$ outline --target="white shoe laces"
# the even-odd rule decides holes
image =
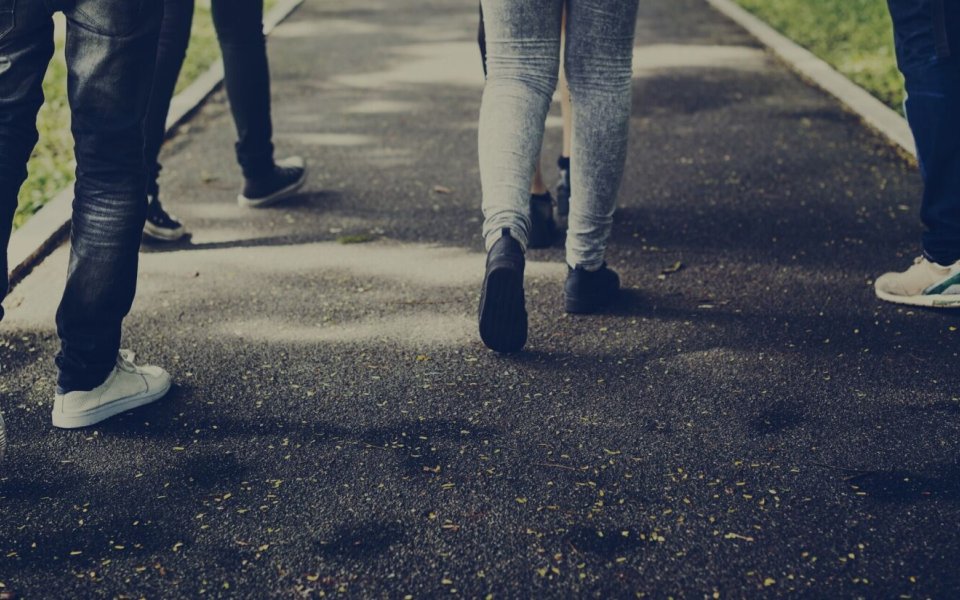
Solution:
[[[132,373],[136,372],[136,365],[134,364],[135,354],[132,350],[123,349],[119,351],[116,364],[119,369]]]

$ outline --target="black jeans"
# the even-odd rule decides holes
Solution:
[[[42,79],[54,50],[52,14],[60,9],[67,17],[66,57],[69,75],[68,91],[77,164],[70,259],[65,291],[57,315],[57,326],[62,345],[56,361],[60,371],[57,385],[65,391],[91,389],[103,382],[115,364],[120,343],[122,319],[128,314],[135,294],[140,239],[145,217],[142,125],[152,81],[160,13],[159,0],[0,0],[0,244],[0,299],[7,293],[8,281],[6,252],[19,190],[27,175],[26,163],[38,139],[36,117],[43,100]]]
[[[924,188],[921,216],[926,228],[923,238],[923,252],[928,259],[941,264],[950,264],[960,259],[960,3],[955,0],[887,0],[893,20],[898,63],[905,78],[907,95],[905,109],[916,143]]]
[[[256,178],[270,172],[273,167],[272,126],[270,112],[270,81],[263,25],[263,0],[212,0],[212,15],[223,57],[227,92],[238,135],[236,147],[237,158],[246,178]],[[148,194],[158,194],[158,178],[161,168],[158,159],[160,148],[165,136],[165,124],[171,101],[188,45],[194,10],[194,0],[162,0],[163,15],[153,91],[145,125],[145,151],[148,173]]]

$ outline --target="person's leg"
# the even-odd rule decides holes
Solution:
[[[159,153],[166,136],[166,123],[171,103],[189,43],[194,10],[194,0],[163,0],[163,14],[159,38],[153,86],[144,123],[145,149],[145,161],[147,168],[147,199],[148,205],[144,233],[147,238],[159,241],[177,241],[187,234],[186,228],[172,215],[166,211],[160,201],[158,179],[162,167],[159,162]]]
[[[557,82],[559,65],[560,27],[562,0],[534,0],[522,3],[517,0],[485,0],[483,4],[487,44],[488,75],[481,106],[479,132],[479,149],[484,217],[483,233],[488,250],[498,240],[503,229],[509,229],[514,239],[526,246],[529,228],[528,202],[529,190],[540,154],[546,118]]]
[[[89,390],[101,385],[115,367],[120,345],[122,321],[130,310],[135,293],[140,239],[146,209],[143,123],[152,84],[160,16],[160,0],[79,0],[66,12],[68,20],[66,54],[69,77],[68,91],[77,163],[70,260],[66,287],[56,318],[62,346],[56,362],[60,370],[58,385],[60,393]]]
[[[904,76],[907,95],[905,109],[915,140],[924,186],[921,217],[926,229],[922,239],[923,257],[904,273],[889,273],[877,279],[876,291],[882,299],[900,303],[943,306],[960,305],[960,171],[960,70],[960,5],[943,0],[887,0],[893,20],[898,63]]]
[[[570,0],[568,16],[565,59],[565,70],[573,106],[572,123],[573,127],[572,190],[567,247],[567,262],[571,268],[581,266],[588,270],[600,269],[603,263],[626,157],[631,105],[632,73],[632,53],[638,0]]]
[[[145,149],[145,160],[147,167],[147,195],[157,195],[159,191],[158,177],[162,167],[159,163],[159,153],[166,135],[166,120],[189,43],[194,11],[194,0],[162,0],[163,16],[159,37],[155,72],[144,125]]]
[[[306,169],[302,157],[292,157],[274,162],[273,154],[269,67],[263,30],[263,0],[212,0],[213,18],[223,56],[227,92],[238,135],[236,148],[238,161],[242,169],[245,182],[238,199],[240,206],[253,208],[264,207],[290,197],[302,187],[306,180]]]
[[[239,139],[236,145],[237,158],[245,178],[254,179],[268,174],[273,167],[273,155],[269,65],[263,28],[263,0],[211,0],[212,15],[223,57],[226,88]]]
[[[927,259],[942,265],[948,265],[960,260],[960,30],[955,16],[948,21],[948,8],[960,12],[955,3],[938,0],[929,0],[918,4],[929,4],[932,11],[931,24],[934,51],[924,59],[923,54],[911,56],[909,37],[913,24],[901,23],[901,31],[905,29],[905,34],[897,36],[907,91],[905,110],[915,138],[924,184],[922,219],[927,229],[923,238],[923,248]]]
[[[554,200],[544,180],[539,156],[530,188],[529,207],[530,227],[528,235],[528,248],[542,248],[552,245],[556,236],[556,224],[554,218]],[[478,43],[485,76],[487,75],[487,61],[486,34],[483,19],[483,9],[481,4],[479,13],[480,19],[478,30]]]
[[[486,37],[484,22],[482,1],[479,6],[479,21],[477,39],[485,78],[487,74],[487,60]]]
[[[638,0],[571,0],[568,6],[565,55],[565,72],[571,96],[573,143],[570,213],[568,223],[566,257],[570,270],[565,287],[565,307],[568,312],[581,313],[595,312],[613,300],[620,284],[619,277],[605,264],[605,255],[627,152],[632,88],[632,55]]]
[[[561,113],[563,132],[563,144],[561,154],[556,162],[559,169],[559,176],[556,188],[556,199],[555,222],[559,228],[566,229],[569,214],[570,184],[570,158],[572,146],[572,111],[569,87],[566,80],[565,70],[561,68],[558,86],[558,90],[560,95]],[[563,16],[563,30],[566,30],[567,17],[565,8]],[[562,46],[561,51],[565,53],[565,35],[562,40]]]
[[[48,63],[54,52],[53,27],[50,12],[35,3],[14,3],[10,0],[0,0],[0,51],[5,67],[0,69],[0,303],[8,291],[8,269],[7,248],[11,234],[20,189],[27,176],[27,163],[38,138],[36,117],[43,100],[42,82]],[[0,321],[3,317],[3,308],[0,304]]]
[[[52,22],[50,12],[38,3],[16,3],[11,0],[0,0],[0,54],[4,61],[0,70],[0,303],[4,300],[8,290],[8,265],[7,252],[19,191],[27,175],[26,164],[37,141],[36,117],[43,100],[42,82],[47,65],[54,51]],[[4,459],[7,442],[6,430],[2,412],[0,412],[0,462]],[[0,322],[5,314],[0,304]]]
[[[529,190],[540,154],[546,118],[555,88],[559,66],[560,24],[563,0],[483,0],[486,35],[488,74],[481,107],[478,139],[484,216],[483,233],[488,254],[479,310],[479,327],[482,340],[491,349],[501,352],[518,352],[527,340],[527,318],[523,288],[524,254],[531,232]]]

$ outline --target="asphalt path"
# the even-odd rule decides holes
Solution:
[[[800,80],[701,0],[646,0],[639,13],[631,147],[609,259],[628,288],[609,314],[577,318],[562,314],[563,248],[531,251],[527,287],[532,335],[525,353],[507,358],[487,351],[477,338],[475,316],[483,268],[475,130],[483,78],[475,45],[476,5],[446,0],[310,0],[270,37],[278,154],[304,154],[313,169],[305,193],[285,205],[257,212],[237,208],[232,121],[220,93],[164,149],[163,200],[194,232],[189,243],[144,249],[137,303],[125,327],[125,346],[172,371],[177,385],[166,400],[84,431],[62,432],[50,428],[56,342],[53,319],[67,258],[60,249],[13,291],[0,335],[0,396],[11,445],[0,471],[0,597],[432,597],[446,595],[510,597],[955,597],[960,591],[960,390],[958,314],[883,305],[873,297],[871,280],[888,269],[906,267],[917,252],[919,180],[916,168],[829,97]],[[561,137],[555,105],[543,154],[550,180]]]

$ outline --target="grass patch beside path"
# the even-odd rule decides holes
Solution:
[[[38,116],[38,128],[40,138],[28,165],[29,176],[19,193],[17,210],[14,221],[14,229],[21,225],[55,195],[72,183],[76,166],[73,154],[73,141],[70,129],[70,115],[66,94],[66,67],[63,50],[64,31],[61,18],[57,23],[56,51],[46,74],[43,86],[46,100]],[[178,93],[209,68],[219,57],[219,50],[210,14],[209,1],[200,0],[197,4],[189,51],[177,87]],[[266,0],[266,10],[276,4],[276,0]]]
[[[854,82],[866,89],[894,109],[902,111],[903,90],[901,77],[897,69],[892,36],[892,27],[885,0],[735,0],[740,4],[804,47],[823,59]]]

